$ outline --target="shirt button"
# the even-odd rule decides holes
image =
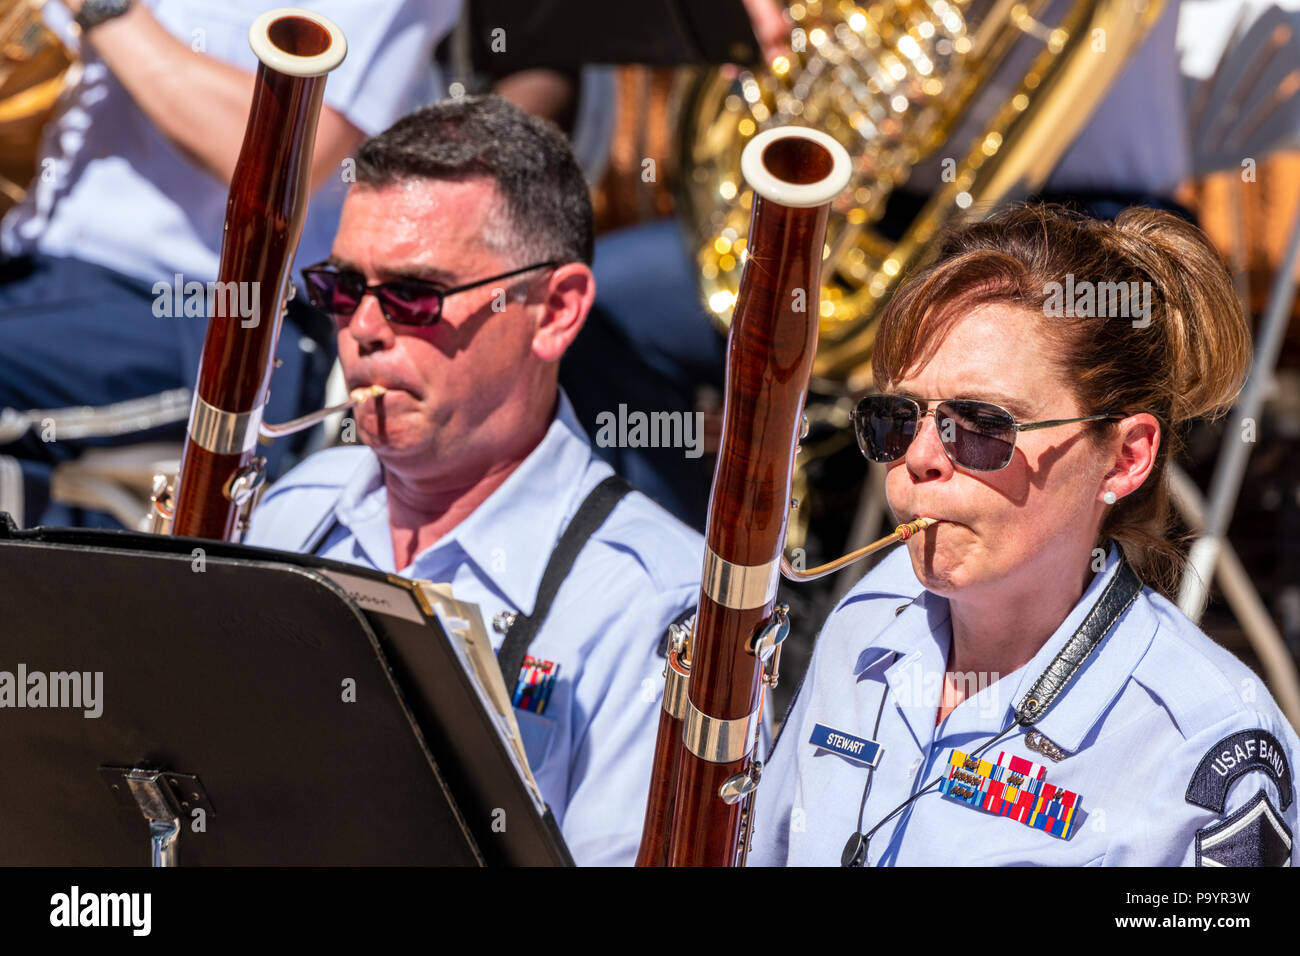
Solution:
[[[909,776],[915,777],[915,776],[921,765],[921,758],[916,758],[909,767]]]

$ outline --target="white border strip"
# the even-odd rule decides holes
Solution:
[[[324,75],[339,66],[346,56],[347,44],[342,31],[329,19],[319,14],[301,9],[288,7],[273,9],[259,16],[253,23],[249,31],[250,46],[259,59],[270,68],[282,73],[299,77],[312,77]],[[321,54],[309,57],[292,55],[275,46],[269,39],[269,27],[273,21],[287,16],[297,17],[314,22],[330,34],[330,46]]]
[[[742,152],[741,167],[745,181],[760,195],[769,200],[787,206],[804,208],[818,206],[828,202],[845,189],[851,177],[851,162],[848,153],[840,143],[824,132],[806,127],[784,126],[762,131],[748,143]],[[825,148],[831,154],[832,166],[830,173],[820,181],[806,184],[796,184],[780,179],[768,172],[762,160],[764,151],[773,141],[787,138],[801,138],[810,140]]]

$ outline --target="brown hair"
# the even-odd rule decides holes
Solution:
[[[1099,530],[1098,543],[1114,538],[1141,579],[1169,598],[1175,595],[1185,562],[1185,541],[1171,536],[1168,463],[1181,452],[1186,423],[1195,418],[1216,418],[1231,407],[1242,387],[1251,356],[1251,331],[1221,259],[1200,229],[1169,213],[1137,207],[1124,210],[1113,223],[1096,220],[1055,205],[1017,204],[951,232],[940,242],[936,258],[902,283],[882,317],[872,358],[876,385],[884,389],[916,364],[930,359],[950,324],[977,306],[996,302],[1015,305],[1042,316],[1041,328],[1060,378],[1069,384],[1084,414],[1149,412],[1159,423],[1162,435],[1154,469],[1142,486],[1108,509]],[[1136,324],[1125,300],[1118,315],[1078,315],[1049,306],[1057,282],[1062,286],[1089,283],[1093,289],[1143,288],[1100,284],[1149,283],[1150,309]],[[1115,423],[1102,421],[1086,425],[1098,449]]]

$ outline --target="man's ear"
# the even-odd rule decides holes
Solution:
[[[595,298],[595,279],[589,267],[581,263],[567,263],[551,271],[542,296],[542,308],[532,343],[534,356],[545,362],[558,362],[580,331]]]

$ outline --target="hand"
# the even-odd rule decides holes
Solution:
[[[743,0],[746,11],[749,16],[754,33],[765,61],[770,63],[779,56],[789,57],[791,53],[790,46],[791,23],[783,6],[775,0]]]

